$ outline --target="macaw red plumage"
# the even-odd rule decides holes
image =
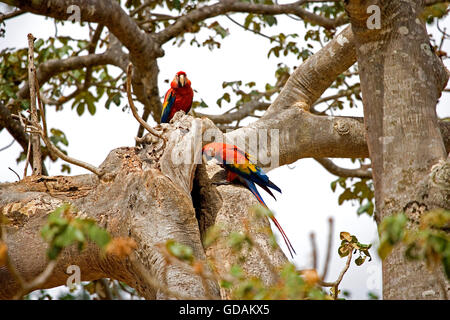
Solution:
[[[280,188],[275,185],[268,177],[262,169],[256,165],[250,162],[250,158],[249,154],[239,149],[237,146],[223,143],[209,143],[202,148],[202,152],[208,159],[215,158],[225,169],[227,173],[227,180],[230,182],[237,180],[244,184],[254,195],[261,204],[265,207],[267,207],[259,193],[255,185],[255,182],[257,184],[274,198],[275,198],[269,187],[281,193]],[[292,257],[295,251],[284,231],[281,226],[272,214],[270,217],[281,234]]]
[[[166,92],[163,104],[161,119],[160,123],[168,123],[172,118],[176,112],[182,110],[186,113],[188,113],[192,105],[193,97],[193,91],[191,87],[191,81],[187,77],[185,72],[179,70],[176,74],[171,84],[171,88]]]

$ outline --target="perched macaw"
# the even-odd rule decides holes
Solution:
[[[161,123],[168,123],[172,118],[176,112],[182,110],[186,113],[188,113],[191,107],[193,99],[193,91],[191,87],[191,81],[187,77],[185,72],[179,70],[176,74],[171,84],[171,88],[166,92],[163,104],[161,119]]]
[[[237,180],[246,186],[263,206],[267,207],[267,206],[260,195],[255,185],[255,183],[271,195],[275,200],[275,197],[269,188],[269,187],[281,193],[281,189],[274,184],[260,167],[250,162],[250,155],[244,151],[240,150],[237,146],[223,143],[209,143],[202,148],[203,153],[207,159],[215,158],[226,171],[227,173],[227,181],[230,182]],[[292,257],[295,251],[284,231],[274,216],[270,216],[270,217],[280,232]]]

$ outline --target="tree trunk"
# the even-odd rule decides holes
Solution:
[[[364,108],[364,117],[369,151],[372,162],[376,203],[376,217],[378,222],[385,217],[403,211],[413,220],[417,220],[425,210],[436,208],[450,208],[448,190],[448,167],[445,169],[446,150],[438,124],[436,112],[436,104],[448,79],[448,75],[442,63],[432,50],[424,23],[420,17],[423,7],[422,1],[404,1],[398,0],[368,1],[350,0],[346,7],[355,37]],[[406,260],[403,248],[399,247],[383,262],[383,295],[385,299],[441,299],[446,297],[449,287],[443,272],[430,272],[423,263],[417,263]],[[377,5],[381,10],[381,29],[369,29],[367,25],[369,5]],[[437,164],[447,171],[447,181],[441,181],[446,187],[437,187],[430,179],[431,167]],[[409,208],[415,205],[422,209],[418,212]]]

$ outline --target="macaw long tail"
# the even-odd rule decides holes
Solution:
[[[291,256],[293,259],[293,253],[297,254],[296,253],[290,241],[279,223],[273,215],[270,217],[281,234],[285,242]],[[257,199],[263,206],[267,208],[267,206],[262,199],[254,183],[253,182],[246,179],[244,179],[251,192],[254,194]]]
[[[274,223],[277,228],[281,234],[283,238],[291,256],[293,259],[293,253],[296,254],[296,252],[287,236],[279,223],[274,216],[271,216],[271,219]]]

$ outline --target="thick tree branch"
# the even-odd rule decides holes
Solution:
[[[347,27],[330,41],[326,46],[310,57],[294,71],[285,85],[277,98],[268,110],[267,115],[292,106],[296,106],[305,110],[309,110],[312,105],[335,80],[338,76],[352,66],[356,61],[356,53],[354,45],[354,37],[351,28]]]
[[[118,2],[105,0],[52,0],[39,2],[22,0],[1,0],[3,2],[29,12],[54,18],[60,20],[68,20],[72,15],[66,11],[71,6],[76,6],[80,9],[79,16],[81,21],[94,22],[105,25],[135,57],[140,65],[146,65],[145,59],[150,59],[162,55],[162,51],[155,44],[152,37],[142,32],[136,23],[122,8]]]
[[[298,16],[304,20],[324,27],[332,30],[344,22],[337,21],[320,16],[301,8],[301,4],[308,2],[303,0],[288,4],[281,5],[275,4],[276,5],[257,4],[246,2],[242,2],[234,0],[223,0],[216,4],[208,6],[204,6],[193,10],[185,15],[178,18],[173,24],[156,34],[156,39],[161,45],[174,37],[185,32],[188,26],[213,17],[227,13],[238,12],[275,15],[282,14],[292,14]]]

